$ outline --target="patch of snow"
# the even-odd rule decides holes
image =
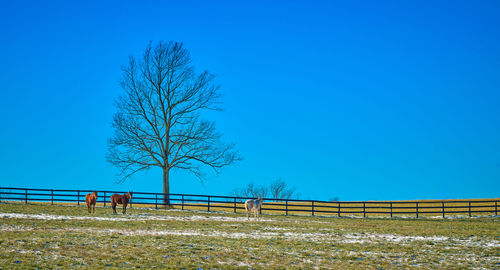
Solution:
[[[109,221],[127,221],[131,220],[144,221],[206,221],[234,222],[271,222],[276,220],[262,218],[258,221],[251,219],[249,221],[244,217],[234,217],[212,216],[201,216],[197,215],[189,216],[171,216],[149,215],[122,215],[115,217],[107,217],[85,216],[67,216],[61,215],[39,214],[30,214],[8,213],[0,213],[0,218],[9,218],[30,219],[53,220],[86,220]]]
[[[124,235],[170,235],[187,236],[220,237],[236,239],[246,238],[257,239],[282,238],[292,240],[321,242],[360,243],[371,243],[384,242],[402,244],[410,244],[413,242],[430,242],[438,244],[446,245],[450,247],[461,246],[479,246],[489,248],[496,248],[500,247],[500,240],[487,240],[476,237],[470,237],[466,239],[442,236],[410,236],[391,234],[363,233],[333,233],[326,231],[312,232],[292,232],[285,228],[274,226],[263,226],[262,228],[249,232],[229,232],[217,230],[210,231],[188,230],[134,230],[112,229],[74,228],[56,229],[62,231],[75,231],[80,232],[103,233],[107,234],[112,233]],[[128,215],[113,217],[77,216],[73,216],[38,214],[0,213],[0,218],[32,219],[51,220],[87,220],[110,221],[129,221],[133,220],[142,221],[154,220],[161,221],[208,221],[233,222],[241,222],[248,223],[246,217],[203,216],[198,215],[190,216]],[[36,228],[30,228],[16,225],[10,226],[4,224],[0,226],[0,231],[21,231],[36,230]],[[269,222],[275,220],[269,219],[259,220]]]

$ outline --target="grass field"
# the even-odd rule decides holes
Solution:
[[[356,202],[350,201],[336,202],[300,200],[276,201],[268,199],[264,200],[262,213],[278,215],[302,215],[332,217],[336,216],[351,217],[427,217],[486,216],[497,215],[500,211],[500,198],[486,198],[482,199],[425,200],[394,201],[368,201]],[[17,202],[71,204],[78,202],[81,204],[85,204],[85,195],[89,191],[74,190],[31,189],[17,188],[5,188],[0,188],[0,202]],[[244,198],[217,196],[181,194],[170,194],[170,207],[177,209],[207,211],[222,211],[232,213],[244,213]],[[162,208],[162,194],[139,192],[135,192],[131,202],[137,207]],[[113,193],[122,193],[110,191],[98,191],[98,206],[109,206],[109,195]]]
[[[315,212],[315,215],[329,217],[337,216],[358,217],[368,216],[375,217],[391,217],[391,211],[390,207],[393,207],[392,212],[392,217],[416,217],[416,201],[367,202],[363,203],[341,202],[340,212],[338,209],[339,202],[316,202],[313,206],[311,202],[291,202],[285,207],[285,202],[273,202],[265,201],[263,208],[268,210],[262,210],[262,214],[276,214],[283,215],[287,213],[290,215],[312,215],[312,208]],[[419,213],[419,217],[429,217],[442,216],[443,208],[446,216],[468,216],[469,202],[471,202],[471,216],[488,216],[499,212],[500,208],[500,204],[496,207],[494,200],[499,199],[473,199],[469,200],[422,200],[418,201]],[[236,204],[230,203],[211,203],[211,210],[233,212],[233,206],[237,207],[237,213],[245,213],[243,202],[237,202]],[[184,210],[207,210],[207,203],[200,203],[196,204],[184,204]],[[180,209],[180,206],[176,206],[175,209]],[[485,203],[484,200],[492,200]],[[363,213],[366,210],[367,214]],[[412,211],[412,214],[407,213]]]
[[[500,267],[500,221],[497,217],[481,218],[430,218],[414,219],[309,217],[294,216],[264,215],[260,221],[247,221],[245,215],[229,213],[209,213],[198,211],[160,210],[135,207],[126,211],[127,215],[113,215],[110,208],[97,207],[95,215],[89,216],[85,207],[56,205],[0,203],[0,269],[59,268],[129,268],[133,267],[202,269],[223,268],[312,268],[367,269],[423,268],[432,269],[459,269],[463,268],[496,269]]]

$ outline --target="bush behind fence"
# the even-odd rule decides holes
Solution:
[[[427,216],[467,215],[471,217],[481,215],[498,215],[498,207],[500,203],[500,199],[442,200],[398,201],[339,201],[333,202],[327,201],[265,198],[261,212],[267,214],[326,216],[350,216],[354,215],[361,216],[391,216],[412,215],[416,217]],[[146,192],[133,192],[133,197],[129,207],[155,207],[156,209],[166,207],[164,196],[168,194],[169,202],[168,207],[185,210],[221,211],[239,213],[244,213],[244,201],[253,198],[243,197],[185,194],[169,194]],[[57,204],[66,203],[81,205],[85,205],[85,195],[95,190],[72,190],[38,189],[7,187],[0,187],[0,202],[14,201],[27,203],[31,202]],[[98,191],[98,204],[104,207],[109,206],[109,196],[115,193],[126,193],[123,191]]]

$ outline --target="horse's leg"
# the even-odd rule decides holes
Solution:
[[[116,203],[112,202],[112,206],[111,204],[114,214],[118,214],[116,212]]]
[[[124,203],[123,206],[123,214],[126,214],[126,211],[127,203]]]
[[[93,212],[95,215],[95,206],[96,204],[94,202],[93,207]]]
[[[87,204],[88,212],[91,213],[91,209],[89,204]]]

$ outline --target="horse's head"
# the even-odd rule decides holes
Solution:
[[[95,192],[91,193],[97,197],[98,196],[98,192],[97,191],[93,191]]]
[[[130,199],[132,198],[132,192],[130,191],[126,194],[125,194],[129,200]]]
[[[258,197],[257,200],[258,202],[259,200],[262,204],[263,198],[262,197]]]

